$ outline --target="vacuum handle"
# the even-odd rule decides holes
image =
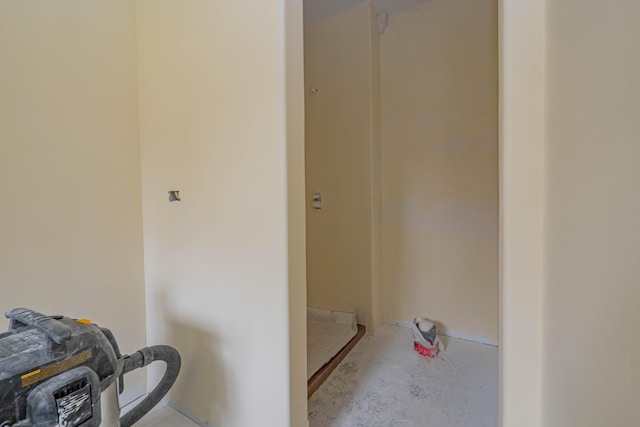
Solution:
[[[57,344],[61,344],[72,336],[72,330],[68,326],[57,320],[45,315],[29,309],[21,308],[15,308],[5,313],[6,318],[11,319],[10,330],[15,329],[20,326],[30,326],[35,328],[44,333]]]

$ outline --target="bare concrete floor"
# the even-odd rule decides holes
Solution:
[[[413,351],[411,330],[395,326],[384,325],[377,336],[363,338],[309,401],[309,427],[498,427],[498,351],[495,347],[444,337],[448,349],[434,359],[423,358]],[[171,408],[159,406],[135,425],[142,427],[160,426],[193,427],[198,425]]]
[[[309,415],[310,427],[370,427],[385,426],[402,427],[498,427],[498,352],[496,347],[445,337],[446,351],[433,359],[423,358],[414,351],[411,330],[401,327],[384,325],[377,337],[364,337],[309,401]]]

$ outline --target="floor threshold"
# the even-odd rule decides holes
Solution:
[[[366,326],[359,324],[357,326],[357,334],[350,340],[348,344],[344,347],[326,364],[311,377],[308,381],[308,400],[313,395],[329,376],[344,359],[348,354],[363,337],[366,333]]]

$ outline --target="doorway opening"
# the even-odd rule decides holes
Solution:
[[[356,313],[358,323],[365,326],[367,336],[361,343],[389,334],[389,329],[408,325],[416,316],[429,318],[448,341],[462,340],[493,347],[491,388],[495,385],[494,414],[497,418],[498,262],[498,0],[438,0],[402,2],[380,0],[344,2],[332,11],[327,2],[305,0],[305,139],[307,254],[307,303],[313,309]],[[413,351],[410,331],[405,346]]]

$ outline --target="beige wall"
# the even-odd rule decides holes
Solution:
[[[0,236],[0,282],[2,286],[2,312],[16,306],[24,306],[46,313],[88,318],[113,330],[123,352],[132,352],[145,345],[145,309],[140,188],[140,160],[138,138],[135,27],[135,9],[128,0],[98,0],[89,2],[65,0],[53,2],[0,1],[0,190],[2,194]],[[127,399],[144,391],[144,372],[127,375]]]
[[[634,45],[640,34],[636,23],[640,15],[640,5],[632,1],[617,2],[615,6],[594,1],[581,2],[579,9],[570,1],[544,3],[502,0],[502,93],[501,184],[502,210],[501,320],[502,426],[556,426],[636,425],[637,417],[640,345],[633,339],[638,322],[639,272],[635,256],[640,248],[636,224],[640,209],[636,186],[640,177],[635,162],[640,154],[637,142],[640,133],[637,83],[640,61]]]
[[[544,138],[545,22],[545,3],[538,0],[502,0],[500,14],[500,189],[500,259],[500,326],[501,426],[541,427],[541,358],[542,350],[543,220]]]
[[[234,2],[213,2],[205,0],[140,0],[136,2],[138,14],[139,71],[146,279],[148,299],[148,332],[150,343],[167,342],[176,346],[183,356],[183,372],[170,394],[171,404],[191,415],[216,426],[287,426],[290,421],[290,354],[299,351],[289,348],[289,273],[300,276],[300,270],[288,269],[287,170],[299,176],[299,167],[287,163],[287,148],[298,157],[302,154],[286,132],[302,132],[294,123],[287,123],[287,102],[294,102],[296,94],[285,86],[285,6],[300,7],[296,1]],[[168,203],[167,190],[181,190],[182,202]],[[299,236],[290,236],[294,245],[292,259],[299,258]],[[288,77],[300,82],[293,63],[286,70]],[[291,186],[292,198],[299,197],[297,187]],[[300,293],[294,298],[301,303]]]
[[[638,425],[638,404],[640,400],[640,343],[637,339],[640,322],[640,229],[638,222],[640,215],[640,169],[637,164],[640,157],[640,52],[637,47],[640,36],[640,3],[630,0],[605,3],[593,0],[582,1],[578,8],[573,1],[557,0],[547,5],[547,31],[546,174],[544,327],[543,426],[569,427],[624,426]]]
[[[304,128],[304,76],[302,0],[287,0],[285,4],[286,48],[286,68],[287,158],[288,212],[289,291],[289,324],[290,400],[291,426],[295,427],[308,425],[307,388],[307,348],[306,271],[305,189]]]
[[[373,168],[374,134],[379,106],[374,104],[375,99],[374,86],[376,76],[373,68],[376,58],[372,53],[378,33],[371,30],[375,15],[369,1],[342,13],[305,28],[306,144],[307,260],[308,305],[319,308],[342,310],[357,310],[360,320],[372,333],[380,321],[379,284],[379,275],[376,271],[376,239],[379,234],[372,216],[372,207],[379,201],[374,198],[376,188],[376,172]],[[323,207],[320,211],[311,208],[312,193],[322,192]],[[313,86],[320,91],[313,95],[309,89]]]
[[[23,305],[45,312],[87,317],[113,330],[123,351],[131,352],[145,345],[145,317],[139,132],[144,150],[149,342],[175,344],[183,355],[183,371],[171,399],[176,406],[215,425],[306,425],[306,415],[303,122],[302,67],[302,6],[299,0],[251,6],[234,3],[222,8],[208,2],[138,1],[138,34],[134,2],[113,0],[88,2],[0,2],[0,92],[1,188],[8,198],[2,209],[0,273],[4,284],[4,309]],[[127,375],[125,402],[144,392],[145,372]],[[137,36],[139,36],[142,128],[138,130]],[[169,206],[166,190],[182,189],[184,202]],[[283,48],[283,26],[286,30],[286,68]]]
[[[381,64],[383,135],[382,153],[383,247],[383,300],[385,320],[409,321],[416,316],[427,316],[441,323],[449,333],[480,338],[489,342],[498,342],[498,220],[497,63],[497,0],[434,0],[390,16],[389,26],[381,38]]]
[[[382,323],[383,304],[382,299],[382,144],[382,118],[380,58],[380,43],[381,37],[378,27],[377,11],[371,4],[370,11],[370,41],[371,63],[370,69],[371,89],[371,101],[370,105],[371,117],[371,130],[370,181],[371,201],[371,262],[372,276],[371,280],[372,298],[372,315],[374,326]]]

